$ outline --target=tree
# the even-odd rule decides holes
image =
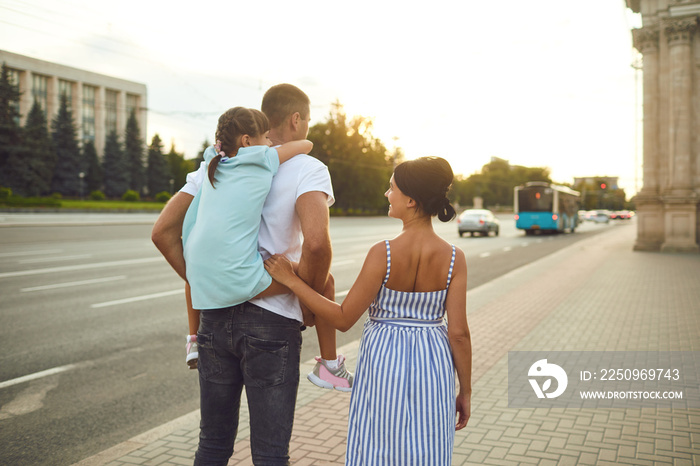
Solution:
[[[73,120],[73,116],[65,94],[61,94],[59,110],[53,121],[53,129],[52,136],[57,158],[52,181],[52,190],[68,196],[78,196],[80,188],[80,181],[79,174],[84,168],[77,138],[77,131]]]
[[[129,183],[129,188],[141,194],[144,186],[143,147],[143,142],[141,138],[137,119],[133,110],[132,110],[126,126],[124,150],[125,160],[127,167]]]
[[[56,152],[48,128],[46,116],[40,105],[35,101],[28,115],[23,134],[24,143],[22,157],[15,163],[11,163],[9,168],[14,170],[14,176],[20,186],[16,190],[17,194],[28,196],[38,196],[49,192],[56,162]]]
[[[378,212],[386,209],[386,201],[384,196],[392,171],[392,159],[383,143],[372,135],[372,119],[361,117],[348,118],[338,101],[332,107],[327,121],[313,126],[309,132],[309,138],[314,144],[312,154],[328,166],[333,183],[336,200],[335,208],[346,210],[353,210]]]
[[[147,182],[148,194],[152,197],[163,191],[170,192],[170,182],[171,176],[166,158],[163,154],[163,147],[162,142],[158,134],[154,136],[148,149],[147,170]]]
[[[186,182],[186,174],[194,170],[193,160],[185,160],[184,154],[178,153],[175,148],[174,141],[171,144],[171,148],[166,157],[170,174],[173,181],[173,187],[178,189]]]
[[[457,202],[461,205],[473,205],[473,197],[482,197],[485,207],[500,205],[513,205],[514,187],[532,181],[542,181],[551,183],[548,168],[536,167],[511,166],[506,160],[495,158],[490,162],[483,166],[481,172],[473,174],[466,178],[458,177],[455,181],[449,196],[452,201]]]
[[[83,146],[83,159],[85,163],[84,171],[85,177],[85,187],[87,193],[100,190],[102,189],[103,177],[102,167],[101,167],[94,143],[91,141],[86,141]]]
[[[8,169],[9,158],[18,157],[22,150],[21,143],[22,139],[21,134],[21,129],[18,122],[20,116],[18,108],[18,103],[21,95],[17,86],[10,81],[9,70],[3,62],[0,74],[0,184],[8,186],[11,179]]]
[[[116,132],[112,130],[107,137],[105,144],[103,159],[103,170],[105,193],[106,196],[112,198],[119,198],[129,189],[128,170],[126,163],[123,149]]]

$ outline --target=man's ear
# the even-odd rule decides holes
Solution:
[[[294,112],[290,117],[290,126],[293,131],[296,131],[298,127],[301,120],[301,116],[299,112]]]

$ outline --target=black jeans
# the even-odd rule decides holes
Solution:
[[[200,313],[200,325],[197,337],[199,356],[198,366],[200,383],[201,420],[199,444],[194,465],[226,465],[232,454],[238,427],[241,390],[245,386],[250,416],[250,437],[252,457],[255,465],[289,465],[289,450],[299,378],[301,339],[300,322],[286,318],[249,303],[232,307],[213,310],[205,310]]]

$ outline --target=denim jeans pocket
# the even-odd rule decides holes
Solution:
[[[289,342],[282,340],[266,340],[247,335],[245,343],[245,372],[246,384],[251,384],[261,388],[267,388],[279,385],[285,382],[285,375],[289,351]]]
[[[213,345],[214,341],[212,333],[197,333],[197,343],[199,356],[198,365],[198,370],[201,377],[205,380],[210,380],[211,378],[219,376],[222,372],[221,364],[217,357],[216,352]]]

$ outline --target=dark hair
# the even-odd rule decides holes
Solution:
[[[447,222],[453,219],[456,213],[447,196],[454,177],[451,167],[445,159],[438,157],[423,157],[407,161],[400,164],[394,169],[394,180],[397,186],[402,193],[416,201],[420,209],[431,217],[437,215],[442,222]]]
[[[257,137],[268,131],[270,127],[268,118],[259,110],[240,107],[235,107],[228,110],[220,116],[215,136],[215,140],[220,141],[222,150],[228,158],[236,155],[239,149],[239,138],[246,134],[252,137]],[[213,187],[215,180],[214,174],[221,159],[221,155],[217,155],[209,162],[208,173],[208,177]]]
[[[302,90],[295,86],[290,84],[279,84],[270,88],[265,94],[262,101],[261,108],[262,112],[269,118],[271,127],[275,128],[281,125],[285,120],[289,116],[298,111],[304,119],[308,118],[310,109],[310,99]]]

